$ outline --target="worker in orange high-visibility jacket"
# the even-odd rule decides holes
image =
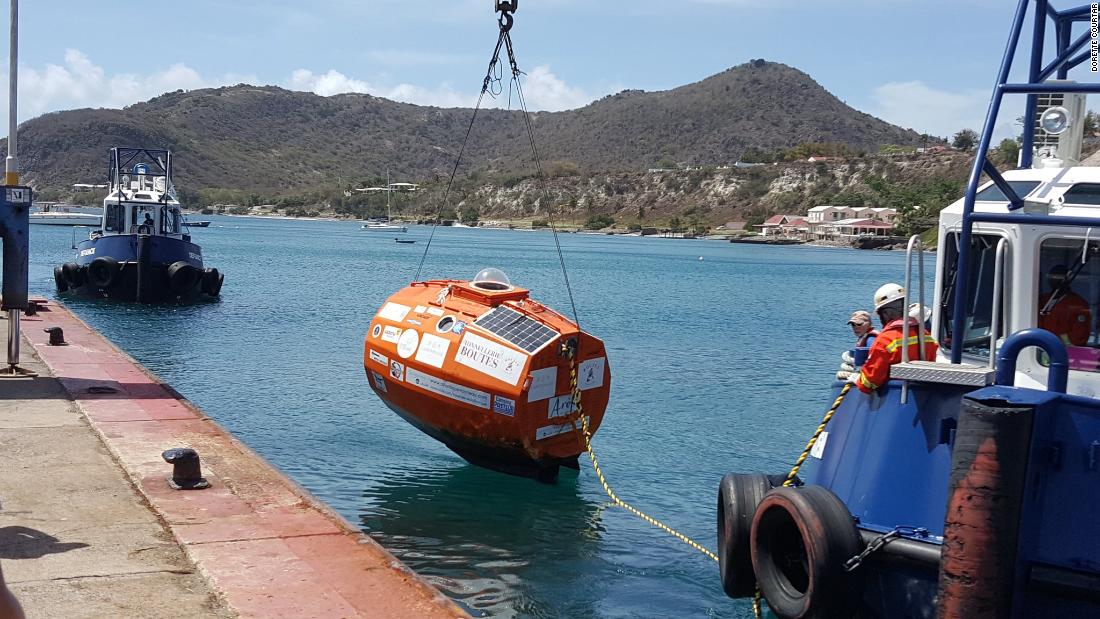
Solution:
[[[872,346],[865,363],[858,374],[853,374],[851,380],[863,393],[871,393],[887,382],[890,374],[890,366],[901,361],[903,346],[908,346],[908,359],[913,360],[920,359],[919,330],[924,330],[924,360],[934,360],[939,347],[919,319],[910,317],[904,306],[905,289],[898,284],[890,283],[879,288],[874,296],[875,310],[884,326]],[[904,341],[904,320],[909,321],[908,334],[908,342]]]
[[[1064,286],[1068,271],[1064,265],[1056,265],[1048,272],[1047,279],[1051,291],[1040,296],[1038,304],[1039,308],[1038,326],[1052,332],[1067,345],[1078,346],[1086,346],[1092,331],[1092,309],[1086,300],[1067,287],[1061,293],[1058,299],[1047,314],[1042,313],[1055,291],[1059,291]]]

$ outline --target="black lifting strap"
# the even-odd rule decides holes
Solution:
[[[544,176],[531,121],[519,79],[522,74],[516,60],[509,32],[514,23],[513,14],[518,7],[518,0],[495,0],[496,11],[500,13],[498,39],[491,57],[478,101],[473,114],[437,213],[434,224],[417,269],[414,281],[419,280],[424,264],[443,210],[447,204],[457,171],[464,153],[478,112],[486,93],[494,97],[502,92],[502,87],[494,89],[492,84],[501,82],[503,75],[499,68],[500,54],[502,47],[506,49],[512,75],[531,147],[538,178],[542,180]],[[548,217],[572,310],[574,321],[579,327],[580,323],[565,263],[564,257],[553,221],[553,210],[551,205],[548,209]]]

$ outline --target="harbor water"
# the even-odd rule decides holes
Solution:
[[[363,374],[363,338],[380,303],[413,278],[431,228],[414,226],[401,236],[417,243],[395,244],[393,233],[360,231],[358,223],[213,216],[211,227],[192,231],[206,262],[227,275],[220,302],[187,307],[134,305],[71,299],[64,302],[81,317],[281,470],[354,523],[477,617],[747,617],[750,605],[723,595],[715,562],[623,510],[611,507],[585,456],[579,474],[566,469],[553,487],[476,468],[402,421],[376,398]],[[622,498],[714,549],[717,482],[725,472],[785,473],[831,401],[828,389],[842,352],[854,340],[845,322],[852,309],[869,309],[871,294],[881,283],[903,279],[904,254],[807,247],[750,246],[711,241],[559,234],[582,327],[606,342],[612,374],[611,404],[594,445],[607,479]],[[537,299],[570,315],[570,304],[550,232],[438,228],[422,276],[468,279],[485,266],[499,267]],[[31,293],[54,297],[52,267],[73,259],[70,227],[31,226]]]

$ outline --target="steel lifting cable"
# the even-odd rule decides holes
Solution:
[[[456,175],[466,149],[472,130],[486,93],[495,97],[499,92],[490,91],[491,86],[500,79],[494,77],[499,71],[499,65],[500,52],[512,23],[511,18],[506,21],[503,13],[500,22],[500,31],[479,96],[465,134],[463,142],[449,178],[445,191],[438,208],[429,237],[417,269],[414,281],[419,281],[422,270],[436,230],[439,224],[442,213],[448,202],[449,195],[452,189]]]
[[[447,186],[416,274],[418,280],[443,209],[446,204],[478,111],[486,93],[495,96],[503,90],[491,90],[493,84],[501,79],[502,73],[499,68],[500,54],[502,47],[506,50],[517,95],[534,160],[537,176],[548,202],[547,214],[575,322],[579,330],[580,324],[564,258],[553,217],[553,207],[549,202],[549,192],[545,185],[545,179],[530,117],[519,77],[523,74],[516,61],[509,32],[513,22],[511,14],[515,9],[515,3],[502,9],[498,6],[501,16],[499,20],[500,33],[484,79],[480,96]],[[595,472],[603,488],[613,505],[621,507],[647,522],[663,530],[717,562],[719,558],[716,554],[682,533],[643,512],[620,498],[609,485],[601,469],[591,443],[591,431],[583,411],[577,373],[576,350],[567,349],[570,355],[570,378],[574,411],[570,421],[575,429],[580,431]]]
[[[501,14],[498,21],[499,33],[477,103],[439,208],[414,280],[418,281],[443,209],[446,205],[463,154],[467,145],[478,111],[487,92],[492,96],[499,94],[502,90],[491,91],[493,84],[499,82],[503,74],[500,64],[500,55],[502,47],[506,50],[512,75],[511,81],[515,86],[530,144],[535,165],[537,178],[547,199],[548,220],[552,233],[572,311],[574,323],[580,328],[580,322],[564,258],[553,217],[553,205],[549,203],[549,192],[545,185],[545,179],[529,113],[523,93],[520,78],[522,74],[516,61],[510,34],[514,19],[512,15],[516,9],[518,2],[502,2],[498,0],[497,9]]]
[[[523,73],[519,68],[515,56],[509,31],[512,24],[512,19],[510,13],[502,10],[501,24],[503,44],[507,53],[512,75],[511,83],[514,84],[519,105],[522,112],[536,170],[536,176],[547,202],[547,210],[548,222],[551,229],[573,315],[574,322],[580,327],[579,317],[571,287],[565,262],[554,220],[554,210],[550,200],[550,195],[545,183],[545,178],[529,112],[527,108],[520,78]],[[498,42],[497,53],[499,54],[500,46]],[[511,10],[515,8],[513,3]]]

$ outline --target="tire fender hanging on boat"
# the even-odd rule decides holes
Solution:
[[[208,268],[203,272],[201,282],[201,290],[210,296],[215,297],[219,296],[224,280],[224,275],[220,274],[217,268]]]
[[[759,504],[753,519],[750,541],[753,568],[763,596],[775,614],[781,618],[832,617],[849,616],[848,609],[856,604],[859,598],[858,576],[845,570],[845,562],[862,550],[861,539],[853,518],[842,501],[828,489],[820,486],[806,486],[801,488],[783,487],[772,489]]]
[[[85,280],[85,269],[76,263],[69,262],[62,265],[62,271],[67,282],[70,288],[77,288],[84,284]]]
[[[119,264],[115,258],[107,256],[101,256],[93,260],[87,267],[87,277],[90,284],[95,287],[100,288],[107,288],[113,283]]]
[[[66,292],[69,288],[69,284],[66,279],[64,271],[60,265],[54,268],[53,274],[56,288],[58,293]]]
[[[169,267],[167,273],[172,291],[177,295],[186,293],[195,287],[198,283],[203,274],[200,270],[183,260],[172,263]]]
[[[767,476],[760,474],[739,474],[729,473],[723,477],[719,485],[717,505],[717,541],[720,575],[723,589],[730,598],[751,597],[756,589],[756,579],[753,571],[749,544],[753,516],[758,505],[773,485]]]

